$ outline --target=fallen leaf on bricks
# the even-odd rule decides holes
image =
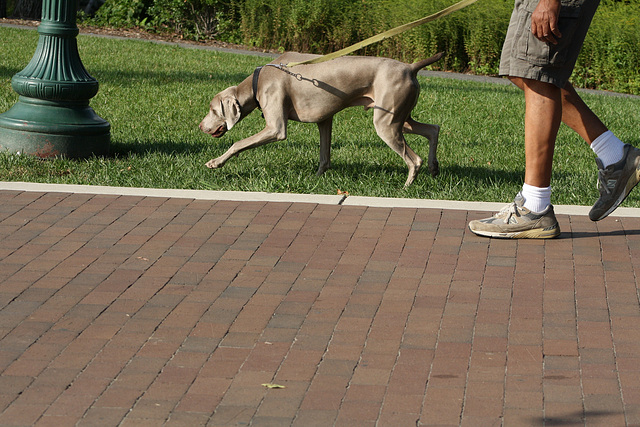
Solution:
[[[268,383],[264,383],[266,384],[262,384],[262,386],[272,389],[282,389],[286,387],[278,384]]]

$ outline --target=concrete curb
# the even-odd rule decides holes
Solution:
[[[176,198],[184,198],[200,200],[252,201],[269,202],[304,203],[331,205],[400,208],[436,209],[496,212],[505,206],[505,202],[487,202],[392,198],[356,196],[282,193],[226,191],[169,189],[124,187],[36,183],[22,182],[0,182],[0,190],[39,192],[55,192],[85,194]],[[554,205],[555,213],[563,215],[587,215],[591,207],[568,205]],[[640,217],[640,208],[630,208],[620,207],[610,216],[615,217],[629,217],[636,218]]]

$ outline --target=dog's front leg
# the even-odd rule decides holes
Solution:
[[[206,167],[213,169],[222,167],[231,157],[245,150],[263,145],[272,142],[284,140],[287,136],[285,119],[275,121],[275,123],[269,124],[261,131],[249,137],[235,143],[220,157],[213,159],[206,163]]]
[[[319,129],[320,137],[319,163],[319,167],[317,173],[318,176],[322,175],[330,166],[331,139],[332,129],[332,121],[333,117],[331,117],[317,124]]]

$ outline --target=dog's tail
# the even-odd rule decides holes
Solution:
[[[414,63],[410,65],[413,72],[416,73],[421,69],[441,59],[444,54],[444,52],[440,52],[435,55],[427,59],[421,60]]]

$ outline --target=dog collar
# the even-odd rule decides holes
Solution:
[[[256,68],[253,74],[252,84],[253,94],[253,98],[256,104],[258,109],[261,109],[260,103],[258,102],[257,97],[258,81],[260,72],[263,67],[262,66]]]
[[[253,73],[252,82],[253,98],[257,106],[257,108],[261,110],[260,104],[257,98],[258,83],[260,71],[267,66],[271,66],[277,68],[290,74],[297,78],[298,80],[302,80],[302,76],[299,74],[294,74],[287,70],[285,70],[286,66],[282,64],[272,64],[270,63],[256,68]]]

